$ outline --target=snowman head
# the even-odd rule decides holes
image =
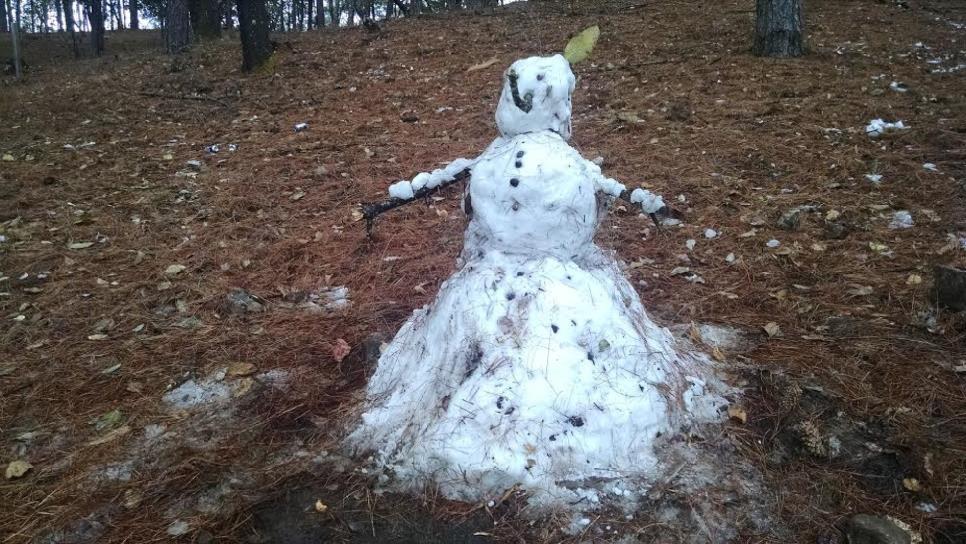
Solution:
[[[567,141],[571,135],[571,95],[575,87],[575,78],[569,63],[562,55],[558,54],[550,57],[534,57],[518,60],[511,65],[504,75],[503,89],[496,111],[496,122],[501,134],[505,137],[512,137],[522,134],[549,130],[557,133]]]

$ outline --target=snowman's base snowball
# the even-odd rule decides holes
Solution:
[[[508,254],[492,250],[469,261],[443,285],[434,304],[414,313],[385,351],[368,386],[362,421],[347,439],[356,452],[373,451],[376,463],[387,469],[397,487],[417,489],[431,483],[449,498],[471,501],[489,500],[515,485],[527,491],[531,505],[592,507],[604,493],[632,499],[665,471],[656,449],[687,427],[720,418],[721,389],[705,358],[682,352],[669,331],[654,324],[645,313],[637,295],[613,259],[594,247],[578,261]]]

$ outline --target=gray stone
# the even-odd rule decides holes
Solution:
[[[940,265],[935,267],[934,272],[934,278],[933,295],[936,301],[942,306],[957,311],[961,311],[966,310],[966,270],[953,267]]]
[[[797,230],[801,223],[802,209],[797,207],[789,210],[783,213],[778,220],[777,224],[779,228],[786,230]]]
[[[238,314],[250,313],[255,313],[264,311],[264,305],[262,300],[242,289],[236,289],[227,295],[228,308],[230,312]]]
[[[887,518],[863,514],[859,514],[852,517],[848,525],[847,536],[849,544],[911,544],[911,535],[906,531]]]

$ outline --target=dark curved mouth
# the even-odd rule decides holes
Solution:
[[[528,92],[521,98],[518,87],[518,82],[519,76],[511,69],[507,75],[508,81],[510,85],[512,98],[516,106],[525,113],[529,113],[531,111],[533,104],[533,92]]]

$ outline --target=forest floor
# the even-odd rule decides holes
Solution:
[[[808,1],[809,56],[792,61],[750,56],[753,1],[651,1],[643,2],[529,2],[487,12],[393,20],[379,34],[347,29],[278,36],[279,50],[268,70],[242,75],[236,35],[195,47],[177,59],[163,55],[155,31],[111,33],[102,59],[71,60],[63,36],[28,37],[24,48],[29,70],[23,84],[3,78],[0,97],[0,463],[29,471],[0,481],[0,542],[441,542],[688,541],[681,526],[649,515],[597,512],[583,534],[570,535],[553,515],[532,522],[522,515],[519,493],[489,506],[447,502],[430,491],[418,497],[378,493],[358,462],[341,456],[338,445],[378,350],[414,309],[429,302],[454,267],[465,223],[456,188],[381,217],[368,239],[358,205],[383,198],[388,183],[482,151],[497,134],[492,118],[503,69],[517,57],[559,51],[574,32],[599,23],[603,37],[590,60],[576,67],[574,144],[587,158],[603,157],[606,174],[664,195],[683,215],[683,225],[656,230],[647,218],[617,207],[602,226],[599,243],[618,252],[654,318],[714,347],[692,323],[730,326],[744,339],[713,351],[733,383],[744,389],[717,440],[762,474],[774,516],[764,524],[733,523],[740,542],[844,542],[844,525],[853,514],[893,515],[929,542],[966,542],[966,317],[937,307],[930,290],[934,265],[966,265],[966,9],[957,2]],[[878,117],[907,124],[909,129],[873,140],[863,128]],[[701,517],[700,498],[677,495],[666,490],[691,520]],[[706,528],[689,538],[702,542],[729,538]],[[889,228],[901,210],[911,213],[911,228]],[[352,351],[338,362],[341,339]]]

